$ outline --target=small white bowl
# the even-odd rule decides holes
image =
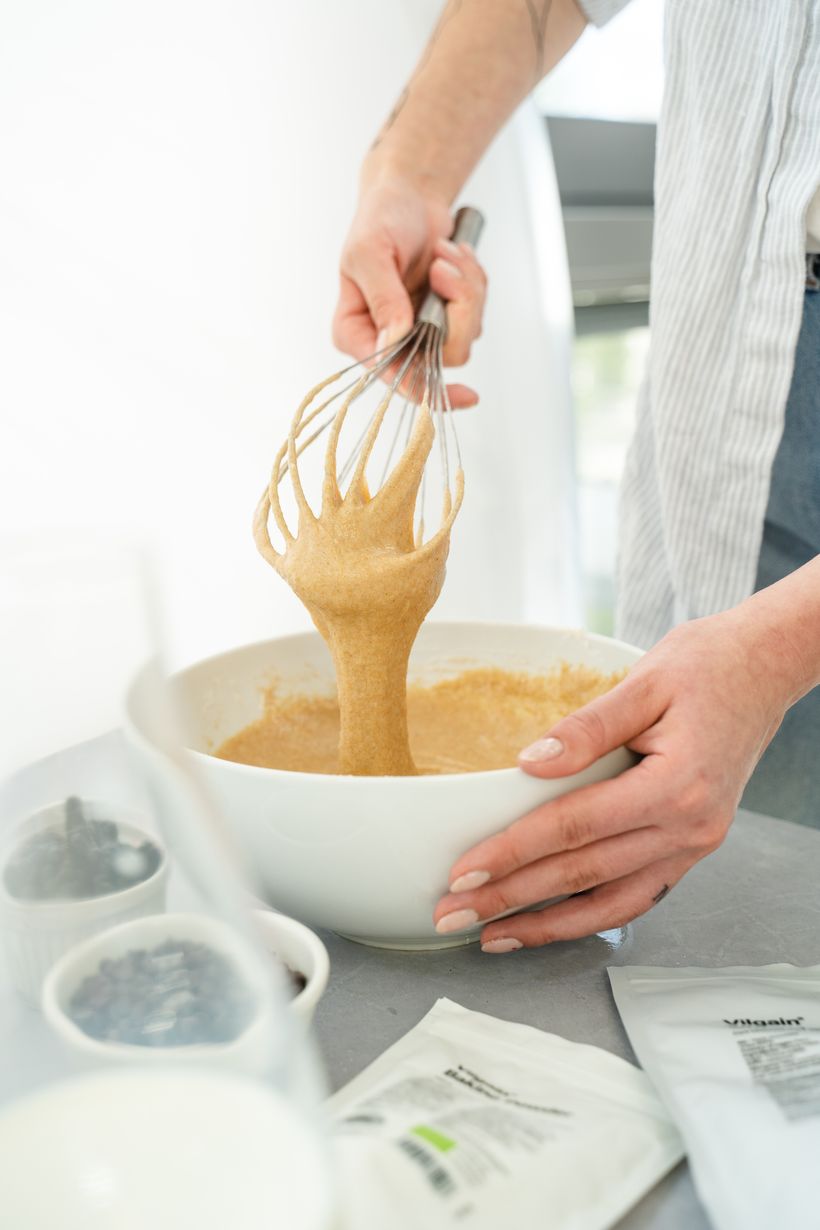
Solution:
[[[291,918],[268,909],[259,909],[254,912],[262,942],[267,950],[295,972],[303,974],[307,980],[305,987],[289,1002],[293,1012],[306,1026],[311,1022],[318,1002],[327,985],[330,968],[329,956],[326,947],[319,937],[305,925]]]
[[[83,812],[88,819],[116,821],[120,838],[136,847],[147,839],[160,851],[160,863],[151,876],[127,888],[100,896],[80,899],[26,900],[15,897],[5,887],[4,871],[7,862],[20,843],[36,833],[61,825],[64,815],[64,802],[54,803],[39,810],[18,826],[13,826],[11,840],[5,844],[0,860],[0,926],[11,980],[24,998],[34,1005],[38,1005],[43,981],[48,971],[63,954],[79,942],[117,923],[164,911],[170,861],[159,838],[140,827],[145,822],[139,814],[104,801],[83,799]]]
[[[86,1063],[205,1064],[210,1068],[228,1068],[256,1076],[265,1076],[276,1057],[278,1023],[271,1004],[266,972],[238,933],[219,918],[193,913],[168,913],[130,921],[95,936],[67,952],[50,970],[43,985],[42,1004],[45,1019],[76,1058]],[[154,1047],[95,1039],[73,1021],[68,1012],[69,1001],[84,979],[96,973],[103,958],[119,959],[135,948],[153,949],[169,938],[200,941],[229,959],[256,998],[257,1008],[246,1028],[231,1042]]]

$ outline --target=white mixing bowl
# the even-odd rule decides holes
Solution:
[[[449,936],[437,936],[431,918],[436,900],[446,891],[449,866],[467,849],[540,804],[574,788],[617,775],[635,761],[624,748],[612,752],[578,775],[554,781],[536,779],[515,768],[466,774],[411,777],[363,777],[323,775],[266,769],[219,760],[211,754],[223,740],[262,715],[264,687],[274,679],[286,688],[323,693],[333,690],[334,676],[327,649],[317,633],[305,633],[245,646],[199,662],[175,676],[171,682],[184,714],[195,759],[239,843],[263,896],[280,911],[365,944],[406,949],[444,948],[476,940],[480,928]],[[641,651],[612,639],[574,630],[508,624],[428,623],[422,627],[411,658],[410,678],[430,682],[475,666],[491,666],[542,673],[562,661],[591,666],[607,673],[632,665]],[[150,774],[161,772],[161,764],[141,732],[148,699],[145,676],[139,676],[127,698],[127,732]]]

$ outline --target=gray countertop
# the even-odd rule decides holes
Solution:
[[[389,951],[360,946],[325,932],[332,965],[328,989],[318,1008],[316,1026],[320,1048],[332,1088],[342,1085],[409,1029],[444,995],[467,1007],[551,1031],[575,1041],[596,1045],[635,1061],[609,993],[607,965],[755,965],[783,961],[801,965],[820,963],[820,832],[741,812],[722,848],[692,870],[662,903],[627,928],[578,941],[498,956],[486,956],[475,946],[426,953]],[[137,788],[119,736],[112,734],[71,749],[27,771],[16,780],[12,802],[16,812],[43,804],[44,776],[52,799],[74,792],[131,804]],[[24,1091],[22,1058],[37,1065],[37,1083],[61,1071],[53,1044],[37,1014],[19,1004],[10,989],[0,984],[0,1100]],[[644,1199],[620,1224],[626,1230],[700,1230],[709,1226],[696,1198],[686,1164],[682,1164]]]
[[[331,981],[317,1012],[317,1033],[332,1086],[341,1086],[413,1026],[442,995],[475,1010],[545,1029],[575,1041],[596,1045],[635,1062],[611,996],[605,968],[610,965],[718,966],[788,962],[800,965],[820,963],[820,831],[740,812],[722,848],[694,868],[660,905],[626,928],[581,940],[498,956],[484,955],[477,946],[424,953],[371,949],[323,932],[331,957]],[[697,1201],[685,1162],[658,1186],[619,1224],[625,1230],[707,1230],[708,1222]]]

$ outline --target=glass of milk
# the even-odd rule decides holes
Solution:
[[[53,532],[6,541],[0,556],[0,924],[5,947],[0,973],[0,1045],[6,1060],[0,1075],[0,1207],[16,1230],[52,1225],[68,1230],[93,1224],[249,1230],[285,1223],[292,1230],[322,1230],[330,1224],[331,1194],[322,1136],[313,1112],[323,1092],[319,1065],[287,1004],[294,990],[292,975],[275,961],[254,932],[254,900],[222,819],[184,749],[184,725],[172,705],[160,654],[158,596],[148,554],[134,543],[94,534]],[[143,702],[127,736],[120,728],[124,697],[139,676]],[[141,741],[146,772],[135,774],[128,742]]]

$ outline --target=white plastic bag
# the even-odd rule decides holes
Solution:
[[[820,966],[805,968],[779,964],[760,967],[716,969],[629,967],[608,970],[618,1009],[637,1055],[682,1132],[698,1192],[717,1230],[774,1230],[781,1227],[820,1228]]]
[[[344,1225],[348,1230],[429,1230],[456,1225],[476,1230],[549,1225],[550,1230],[600,1230],[613,1224],[682,1157],[681,1140],[644,1075],[630,1064],[598,1048],[577,1044],[528,1026],[502,1021],[441,998],[421,1022],[329,1101]]]

